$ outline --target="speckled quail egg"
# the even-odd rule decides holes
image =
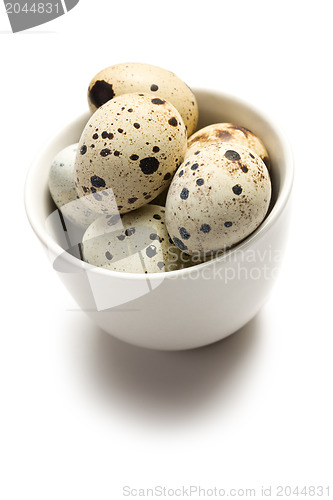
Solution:
[[[148,94],[124,94],[107,102],[94,113],[86,125],[80,140],[75,166],[75,181],[78,193],[90,209],[106,214],[125,213],[143,206],[152,200],[168,186],[174,173],[185,157],[187,136],[184,124],[177,110],[165,100]]]
[[[56,205],[67,219],[77,225],[83,228],[87,228],[95,219],[98,215],[90,209],[79,199],[74,182],[74,167],[78,144],[72,144],[59,152],[55,157],[51,165],[49,173],[49,187],[50,193]]]
[[[198,149],[215,142],[230,142],[242,145],[247,147],[256,153],[264,162],[269,170],[270,168],[270,163],[267,151],[261,140],[252,132],[247,128],[230,123],[216,123],[205,127],[199,130],[188,139],[188,148],[185,159],[194,153]]]
[[[88,100],[91,111],[93,112],[104,103],[115,97],[123,94],[136,92],[151,93],[158,97],[166,100],[173,104],[180,114],[187,130],[189,136],[195,131],[198,119],[198,107],[196,99],[189,87],[179,78],[173,73],[167,70],[151,65],[139,63],[122,63],[104,69],[95,76],[90,83],[88,90]]]
[[[83,237],[83,252],[84,260],[93,265],[116,271],[134,273],[152,273],[170,271],[187,266],[189,259],[174,245],[167,232],[164,219],[165,209],[159,206],[148,205],[122,216],[102,216],[95,220],[91,226],[87,229]]]
[[[268,210],[271,196],[271,185],[268,171],[263,161],[252,151],[242,145],[219,143],[215,143],[200,149],[187,158],[177,171],[169,189],[166,205],[166,221],[167,229],[174,243],[183,251],[193,255],[197,254],[204,255],[225,249],[239,242],[245,238],[257,228],[263,220]]]

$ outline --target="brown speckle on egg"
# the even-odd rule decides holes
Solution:
[[[158,98],[154,98],[150,101],[154,104],[157,105],[161,105],[165,104],[166,101],[163,99]]]
[[[168,122],[170,125],[176,127],[178,124],[178,122],[175,117],[173,117],[169,119]]]
[[[88,91],[88,98],[92,105],[97,108],[104,104],[106,102],[113,98],[115,95],[112,84],[111,84],[104,80],[97,80],[92,84],[90,84]]]

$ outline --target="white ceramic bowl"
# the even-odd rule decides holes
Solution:
[[[61,131],[42,151],[31,167],[26,181],[25,200],[27,215],[36,234],[47,250],[54,268],[78,304],[99,327],[118,338],[135,345],[164,350],[178,350],[199,347],[219,340],[235,332],[255,316],[267,298],[277,275],[286,239],[290,208],[290,196],[293,180],[293,160],[289,145],[281,131],[267,118],[247,104],[232,97],[198,89],[195,93],[199,103],[200,119],[199,128],[215,122],[232,122],[250,129],[263,140],[271,159],[273,194],[270,212],[259,228],[241,243],[218,258],[191,268],[166,273],[148,274],[119,273],[92,266],[80,260],[80,234],[64,229],[58,212],[55,208],[48,192],[48,170],[54,156],[63,148],[78,141],[88,117],[88,113],[79,117]]]

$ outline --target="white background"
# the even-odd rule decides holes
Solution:
[[[0,497],[5,500],[95,500],[122,499],[122,486],[141,487],[192,485],[226,488],[256,488],[259,498],[261,486],[292,485],[330,485],[333,497],[332,458],[332,223],[333,147],[332,5],[330,1],[224,1],[185,2],[82,0],[69,14],[36,29],[12,35],[2,4],[0,20],[1,88],[1,274],[2,298],[0,362],[1,378]],[[128,60],[152,63],[174,71],[191,86],[221,90],[245,99],[271,115],[284,128],[293,148],[296,165],[293,216],[288,249],[280,278],[266,306],[248,326],[220,343],[199,350],[177,353],[157,353],[125,345],[97,329],[78,308],[54,273],[26,219],[23,202],[24,182],[29,165],[45,141],[67,122],[87,108],[86,91],[91,77],[103,67]]]

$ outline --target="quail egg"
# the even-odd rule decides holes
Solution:
[[[185,127],[181,117],[173,105],[165,100],[150,94],[133,94],[123,94],[107,102],[94,113],[86,125],[80,140],[75,166],[75,181],[78,193],[90,209],[106,214],[125,213],[139,208],[155,198],[170,184],[172,176],[184,159],[187,139]]]
[[[266,166],[259,156],[244,146],[225,143],[214,143],[208,146],[199,149],[187,158],[177,171],[169,189],[166,204],[166,221],[167,229],[174,243],[183,251],[190,254],[206,255],[212,252],[223,250],[241,241],[254,231],[264,219],[269,206],[271,195],[271,186],[270,179]]]
[[[247,128],[230,123],[215,123],[207,126],[199,130],[188,139],[188,149],[186,154],[186,158],[191,155],[197,150],[214,142],[230,142],[242,145],[247,147],[256,153],[264,162],[269,170],[270,168],[270,163],[267,151],[261,140],[252,132]]]
[[[88,227],[95,219],[98,215],[90,209],[79,199],[74,182],[74,167],[78,144],[72,144],[59,152],[54,158],[49,171],[49,187],[50,193],[56,205],[68,220],[84,229]]]
[[[173,243],[167,232],[164,219],[165,209],[159,206],[148,205],[122,216],[102,216],[95,220],[91,226],[87,229],[83,237],[83,252],[84,260],[93,265],[116,271],[134,273],[152,273],[170,271],[188,266],[189,261],[188,256],[184,255]]]

